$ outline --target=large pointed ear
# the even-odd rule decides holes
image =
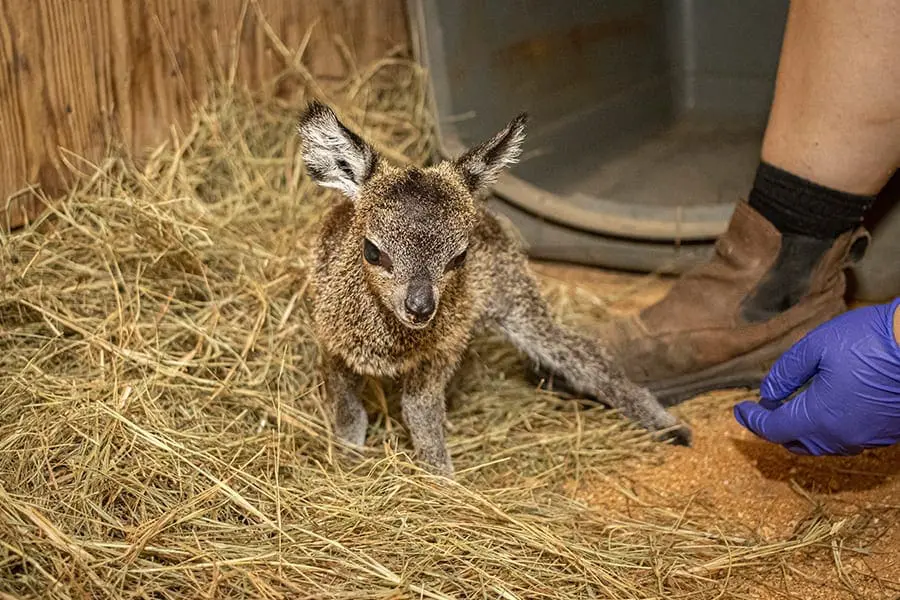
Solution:
[[[339,189],[351,199],[356,199],[363,184],[373,175],[379,158],[377,153],[360,137],[342,124],[331,109],[323,104],[316,101],[309,105],[299,122],[298,129],[301,139],[301,151],[307,170],[314,181],[320,185]]]
[[[528,114],[522,113],[507,124],[505,128],[490,139],[471,149],[456,160],[454,164],[461,174],[470,191],[475,192],[495,183],[503,169],[517,161],[521,152],[521,148],[525,135],[525,126]]]

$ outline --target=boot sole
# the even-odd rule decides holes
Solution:
[[[693,373],[643,384],[656,395],[661,404],[670,407],[701,394],[718,390],[746,388],[750,391],[757,391],[775,361],[794,344],[794,340],[803,336],[811,327],[805,324],[794,329],[770,344],[721,364]]]
[[[709,373],[705,371],[661,382],[655,382],[647,387],[657,398],[664,407],[671,407],[702,394],[717,390],[740,389],[746,389],[751,392],[757,391],[768,371],[751,369],[729,373]]]

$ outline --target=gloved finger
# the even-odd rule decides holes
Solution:
[[[796,440],[806,434],[809,428],[802,411],[796,411],[795,403],[802,403],[806,400],[803,393],[789,403],[774,410],[769,410],[757,403],[751,401],[747,401],[737,404],[734,408],[734,415],[739,424],[743,426],[758,436],[774,443],[783,445]]]
[[[765,398],[761,396],[757,398],[749,398],[745,401],[758,401],[759,405],[768,410],[775,410],[783,404],[783,401],[778,399]]]
[[[760,396],[759,401],[760,406],[770,411],[774,410],[778,408],[783,404],[783,400],[775,398],[769,398]]]
[[[888,304],[882,305],[880,312],[882,316],[882,335],[889,340],[897,340],[896,334],[900,332],[895,332],[895,324],[896,322],[895,315],[900,309],[900,295]],[[894,343],[891,348],[895,353],[900,352],[900,343]]]
[[[760,394],[762,398],[773,400],[784,400],[804,385],[817,371],[822,350],[819,337],[812,332],[795,344],[776,361],[765,378],[760,388]]]
[[[760,396],[759,401],[760,405],[770,410],[774,410],[789,402],[796,396],[808,389],[810,384],[815,380],[815,375],[813,379],[808,381],[800,386],[786,397],[783,399]]]
[[[808,456],[812,454],[802,441],[792,441],[784,444],[783,445],[787,450],[794,454],[805,456]]]

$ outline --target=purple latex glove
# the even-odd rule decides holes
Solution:
[[[854,310],[837,317],[816,328],[791,348],[775,363],[761,386],[759,403],[747,401],[734,406],[734,414],[739,423],[759,436],[799,454],[826,455],[854,455],[866,448],[892,445],[900,440],[900,352],[894,331],[894,315],[900,305],[900,297],[891,303]],[[808,387],[786,402],[781,402],[808,383]]]

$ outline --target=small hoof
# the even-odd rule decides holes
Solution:
[[[670,442],[674,445],[686,447],[692,447],[692,431],[686,426],[678,426],[680,427],[659,434],[658,439],[665,442]]]

